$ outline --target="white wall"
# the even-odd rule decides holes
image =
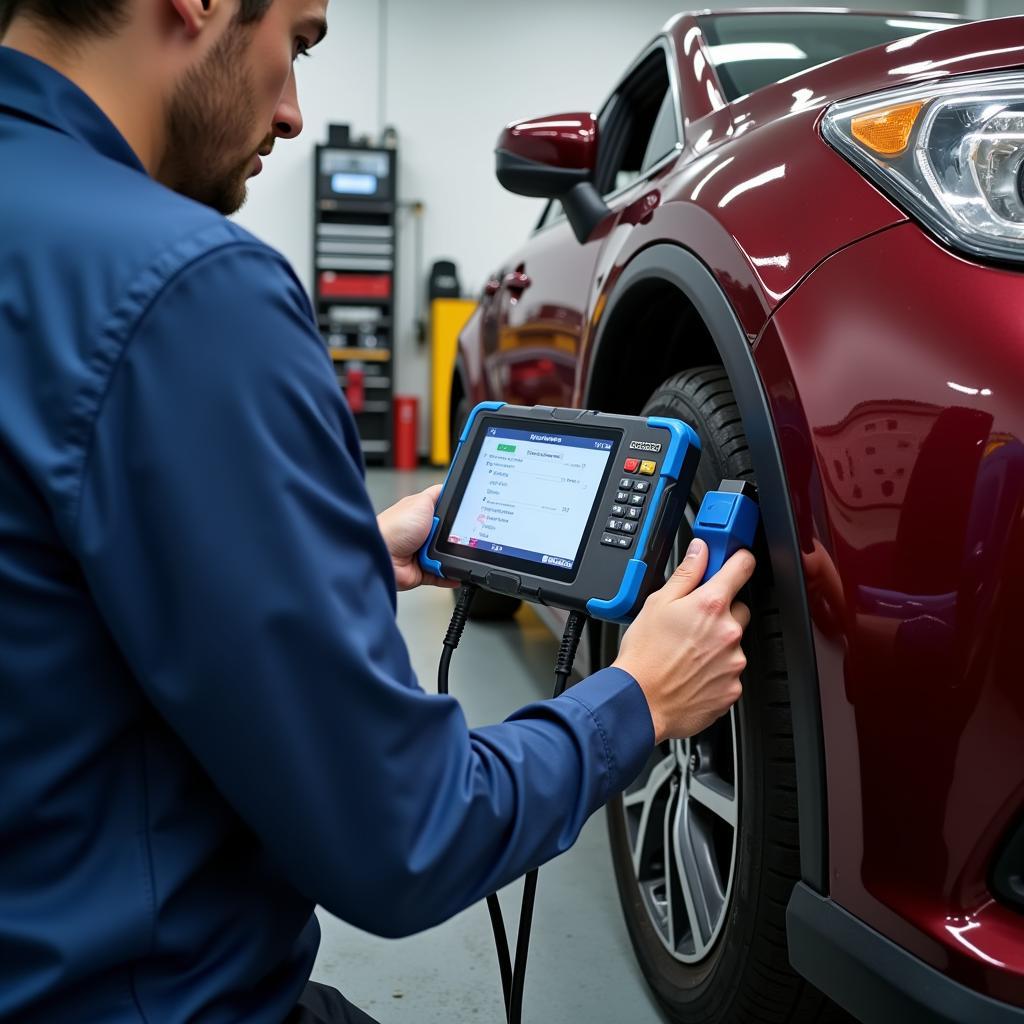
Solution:
[[[968,14],[977,17],[994,17],[1018,16],[1024,14],[1024,0],[968,0]],[[977,15],[972,12],[978,5],[981,9]]]
[[[395,125],[399,136],[399,199],[424,201],[424,266],[415,273],[411,213],[403,213],[401,224],[397,338],[398,391],[426,396],[428,355],[416,346],[413,322],[418,291],[426,286],[423,277],[434,258],[453,258],[459,266],[464,288],[474,296],[498,261],[521,243],[539,215],[542,203],[504,193],[493,176],[493,148],[502,125],[512,120],[577,109],[596,109],[634,56],[673,14],[688,5],[674,0],[330,0],[330,33],[311,59],[300,61],[297,72],[306,128],[300,139],[277,146],[238,220],[291,259],[307,287],[311,282],[312,148],[325,139],[328,122],[350,123],[355,132],[376,136],[385,124]],[[922,3],[872,0],[872,8],[962,10],[962,0],[928,0]],[[991,0],[966,0],[976,7]]]
[[[330,32],[312,58],[299,60],[297,70],[305,128],[297,140],[277,144],[263,171],[250,185],[248,201],[236,220],[282,252],[292,261],[308,288],[311,284],[311,257],[313,149],[317,142],[324,142],[328,122],[353,122],[369,130],[376,130],[377,103],[378,31],[377,0],[334,1],[329,4]]]

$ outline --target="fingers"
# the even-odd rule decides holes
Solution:
[[[694,539],[689,546],[683,560],[666,583],[661,592],[667,599],[674,600],[684,597],[698,587],[706,569],[708,561],[708,549],[706,544],[698,539]]]
[[[439,588],[453,590],[459,588],[461,585],[460,581],[441,577],[437,577],[429,573],[423,573],[422,584]]]
[[[749,608],[741,602],[737,602],[732,605],[731,612],[732,616],[745,632],[751,620],[751,613]]]
[[[731,605],[737,594],[750,580],[756,567],[756,561],[750,551],[744,549],[736,552],[704,586],[705,592],[724,599]]]
[[[444,485],[436,484],[429,487],[422,492],[430,501],[432,506],[436,506]]]

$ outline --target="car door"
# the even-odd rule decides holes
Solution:
[[[652,185],[652,179],[678,156],[682,148],[682,128],[678,86],[671,72],[671,57],[668,40],[660,39],[641,56],[607,103],[599,116],[599,153],[596,185],[614,214],[616,224],[641,222],[653,211],[642,202]]]
[[[483,336],[485,370],[490,393],[515,404],[571,405],[581,344],[586,331],[588,306],[594,286],[593,277],[613,219],[596,229],[585,243],[579,243],[558,202],[550,203],[532,237],[487,284],[488,297]],[[680,138],[678,104],[670,81],[667,46],[660,40],[641,56],[610,97],[599,116],[598,188],[621,217],[630,204],[629,194],[667,157],[677,152]]]
[[[566,405],[570,401],[575,374],[575,365],[583,330],[593,273],[603,242],[598,236],[581,246],[559,207],[551,205],[527,243],[507,261],[501,272],[493,276],[486,287],[491,293],[483,338],[485,367],[490,393],[518,405]]]

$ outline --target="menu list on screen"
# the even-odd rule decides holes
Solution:
[[[573,569],[579,548],[615,442],[611,439],[489,426],[448,536],[448,543],[568,570]]]

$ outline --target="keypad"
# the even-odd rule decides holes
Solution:
[[[609,532],[635,534],[637,530],[638,523],[632,519],[628,518],[627,519],[611,518],[607,521],[606,530]]]
[[[610,515],[601,542],[605,546],[627,549],[631,547],[634,537],[639,531],[640,522],[645,511],[646,499],[650,491],[651,481],[632,476],[620,478],[614,504],[609,509]],[[623,468],[628,473],[652,476],[656,471],[657,463],[649,461],[631,458],[624,461]]]
[[[611,534],[607,533],[602,535],[601,543],[606,546],[616,547],[622,549],[627,549],[631,548],[633,541],[633,537],[621,534]]]

